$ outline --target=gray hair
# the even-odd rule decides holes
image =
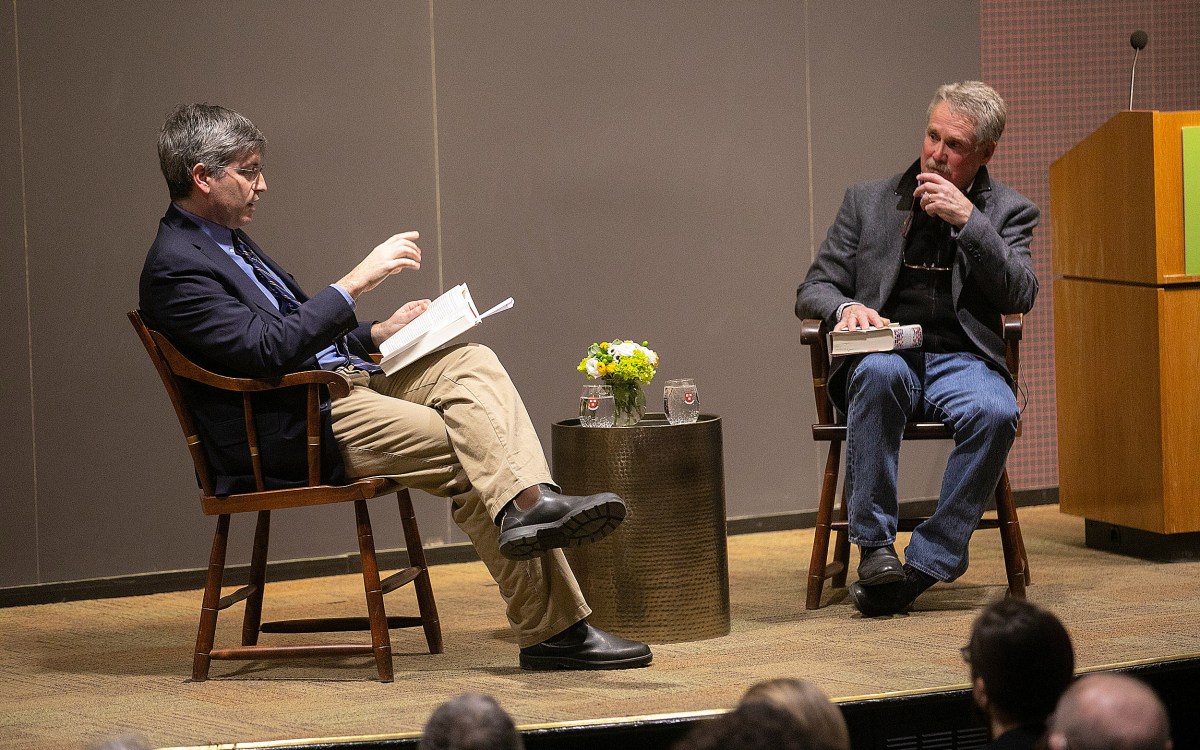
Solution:
[[[493,697],[479,693],[464,693],[442,704],[432,714],[426,724],[418,746],[420,750],[523,750],[524,744],[511,718]]]
[[[168,117],[159,135],[158,148],[161,169],[166,180],[172,200],[185,198],[191,193],[193,185],[191,171],[196,164],[205,164],[210,170],[255,153],[262,155],[265,151],[266,138],[249,119],[232,110],[209,104],[186,104],[177,106]]]
[[[996,144],[1005,130],[1006,114],[1006,106],[999,94],[991,87],[981,81],[962,81],[942,85],[936,91],[928,109],[928,115],[932,115],[934,109],[942,102],[946,102],[954,113],[970,118],[975,124],[975,147],[980,148],[988,144]]]

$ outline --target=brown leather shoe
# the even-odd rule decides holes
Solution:
[[[554,548],[574,547],[599,540],[617,528],[626,516],[626,506],[619,496],[609,491],[588,496],[562,495],[544,484],[539,486],[539,498],[528,510],[520,510],[515,503],[509,503],[500,520],[499,546],[501,554],[510,559],[517,560],[529,559]]]

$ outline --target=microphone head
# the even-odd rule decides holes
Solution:
[[[1135,30],[1130,37],[1130,45],[1136,50],[1141,50],[1145,48],[1148,42],[1148,34],[1143,30]]]

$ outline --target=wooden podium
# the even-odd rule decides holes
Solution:
[[[1200,126],[1200,112],[1127,111],[1117,114],[1052,164],[1050,168],[1060,500],[1062,512],[1085,517],[1087,546],[1164,560],[1200,558],[1200,275],[1185,275],[1182,145],[1181,127]]]

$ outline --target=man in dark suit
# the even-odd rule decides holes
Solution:
[[[428,308],[428,299],[407,303],[385,321],[358,322],[354,301],[392,275],[420,268],[416,231],[394,235],[379,245],[346,275],[311,297],[243,232],[267,187],[263,171],[264,136],[245,116],[214,105],[179,106],[162,126],[158,152],[172,200],[146,259],[140,283],[140,305],[145,318],[199,364],[228,376],[266,377],[315,368],[338,370],[351,379],[351,395],[323,405],[322,428],[329,451],[321,463],[328,483],[361,476],[394,476],[408,486],[453,498],[453,518],[469,536],[498,584],[521,649],[520,664],[531,669],[637,667],[651,662],[648,646],[609,635],[585,622],[590,611],[560,548],[597,540],[616,528],[626,514],[623,502],[612,492],[583,497],[562,495],[551,478],[544,454],[519,395],[492,350],[473,344],[451,346],[432,353],[388,377],[369,359],[380,343]],[[240,400],[193,382],[189,398],[221,495],[254,489],[248,449],[242,429]],[[304,482],[305,421],[302,395],[282,393],[259,405],[257,416],[268,487],[294,486]]]
[[[836,219],[797,293],[796,314],[802,318],[822,318],[830,328],[854,330],[886,324],[886,320],[923,325],[923,348],[838,359],[830,376],[830,398],[847,419],[847,501],[851,542],[860,547],[859,580],[849,587],[853,603],[866,617],[900,613],[934,582],[955,580],[968,568],[968,541],[1001,474],[1015,434],[1019,412],[1005,364],[1001,315],[1030,311],[1038,290],[1028,248],[1039,211],[1028,199],[990,177],[987,168],[1005,125],[1005,104],[996,92],[985,84],[973,81],[942,85],[932,100],[920,158],[902,175],[849,187]],[[911,419],[941,421],[954,428],[955,446],[949,457],[936,512],[914,531],[902,565],[894,549],[898,510],[897,471],[903,425]]]

